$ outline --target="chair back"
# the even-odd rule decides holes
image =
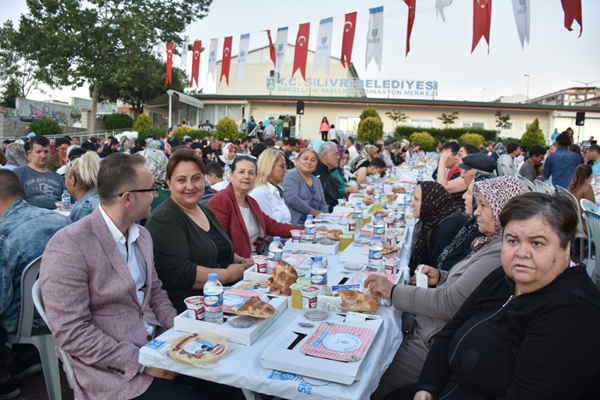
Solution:
[[[506,168],[505,170],[507,174],[508,175],[516,177],[518,176],[518,170],[514,167],[509,167],[511,166],[507,167]]]
[[[497,166],[498,176],[502,176],[506,175],[506,167],[502,164],[501,163],[497,163]]]
[[[549,185],[537,179],[534,183],[536,188],[536,191],[540,193],[545,193],[551,195],[555,194],[555,190]]]
[[[9,343],[14,344],[18,342],[22,336],[29,337],[31,334],[33,324],[34,310],[34,305],[31,293],[32,293],[32,288],[37,278],[41,264],[41,255],[24,268],[21,278],[21,283],[20,287],[21,293],[21,301],[19,321],[17,331],[13,334],[7,334],[7,340]]]
[[[533,182],[530,181],[530,180],[519,174],[517,174],[517,176],[521,183],[526,187],[532,192],[536,192],[536,188]]]
[[[584,211],[588,224],[588,229],[590,230],[592,237],[600,238],[600,215],[594,212],[590,211]],[[597,286],[600,282],[600,262],[596,262],[594,270],[591,277],[593,281]],[[597,240],[593,240],[593,246],[597,246]]]
[[[558,194],[566,196],[570,200],[577,212],[578,218],[578,222],[576,234],[575,238],[588,238],[583,229],[583,224],[581,216],[581,211],[579,203],[574,195],[564,188],[557,185]]]
[[[596,204],[586,199],[581,199],[580,204],[583,211],[590,211],[598,213],[598,211],[600,207]]]

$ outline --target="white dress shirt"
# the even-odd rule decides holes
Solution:
[[[262,211],[267,215],[278,222],[283,223],[291,223],[291,214],[278,188],[269,182],[269,183],[254,188],[249,195],[256,200]]]
[[[146,283],[147,272],[144,258],[136,242],[139,236],[140,229],[136,224],[132,224],[128,229],[128,238],[126,239],[124,234],[120,231],[103,209],[101,205],[99,205],[100,212],[106,223],[123,260],[127,266],[132,277],[135,283],[136,289],[137,299],[140,305],[142,305],[145,297],[144,293],[141,289]],[[154,337],[156,326],[150,324],[144,320],[144,324],[147,331],[150,336]]]

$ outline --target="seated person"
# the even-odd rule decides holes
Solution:
[[[367,167],[364,166],[359,168],[355,173],[356,177],[356,180],[359,185],[367,182],[367,176],[372,175],[379,176],[386,169],[386,165],[382,158],[374,158]]]
[[[458,165],[461,172],[461,179],[456,179],[448,183],[451,184],[454,182],[462,180],[468,186],[470,185],[477,173],[493,174],[496,169],[496,162],[490,157],[480,153],[468,155],[462,158],[462,162]]]
[[[56,142],[57,153],[51,156],[50,157],[47,166],[48,169],[55,172],[65,165],[67,163],[68,157],[67,151],[70,145],[70,140],[63,138],[58,138]]]
[[[317,153],[312,149],[305,148],[301,150],[297,158],[296,164],[296,168],[287,172],[282,185],[285,202],[289,209],[291,214],[291,224],[304,224],[306,218],[309,214],[315,217],[324,212],[328,213],[328,206],[325,200],[322,186],[318,178],[313,174],[317,165],[318,157]]]
[[[210,183],[211,188],[214,192],[218,192],[225,189],[229,185],[229,181],[223,178],[223,168],[218,163],[214,162],[207,163],[205,168],[206,170],[206,178]]]
[[[21,379],[28,375],[41,369],[40,359],[36,349],[30,345],[12,346],[18,355],[9,368],[12,378],[5,369],[4,352],[7,332],[12,334],[17,329],[20,315],[21,299],[24,294],[21,293],[21,279],[24,268],[42,254],[49,240],[56,232],[70,223],[68,218],[55,212],[33,206],[24,201],[20,182],[15,174],[9,170],[0,168],[0,235],[1,239],[0,264],[0,319],[0,393],[18,395],[20,391],[15,379]],[[37,365],[39,369],[31,368]]]
[[[580,205],[582,199],[586,199],[595,204],[596,203],[594,189],[591,185],[591,181],[594,175],[592,167],[586,164],[582,164],[577,167],[574,174],[573,179],[567,190],[574,195]],[[585,232],[587,233],[587,224],[584,222],[583,227]],[[583,215],[584,211],[581,207],[581,214]]]
[[[461,149],[457,142],[451,141],[443,144],[441,148],[441,153],[437,173],[434,173],[434,179],[451,194],[457,207],[464,210],[464,202],[462,197],[468,186],[463,179],[456,179],[460,177],[460,170],[457,163],[457,159],[462,161],[459,156],[459,152]]]
[[[317,153],[319,157],[319,160],[315,169],[315,175],[318,177],[323,189],[325,200],[328,205],[329,212],[332,212],[333,208],[337,205],[339,196],[339,187],[338,182],[332,174],[339,166],[339,154],[336,145],[332,142],[324,142],[318,149]]]
[[[203,285],[207,282],[209,273],[214,272],[218,274],[220,281],[224,284],[234,283],[243,278],[243,272],[253,264],[252,259],[245,259],[234,253],[233,244],[216,217],[208,207],[197,203],[203,198],[205,183],[205,169],[201,159],[193,150],[182,148],[173,152],[168,164],[166,178],[172,195],[153,211],[145,226],[152,236],[154,243],[154,254],[156,270],[173,305],[179,313],[185,310],[184,298],[202,294]]]
[[[158,190],[158,196],[152,201],[151,208],[152,211],[158,207],[165,200],[170,196],[169,188],[166,182],[166,171],[168,160],[163,151],[149,148],[138,153],[144,157],[146,166],[149,168],[154,178],[154,183]],[[145,220],[141,220],[140,224],[145,225]]]
[[[412,273],[419,263],[429,265],[436,261],[442,251],[446,247],[468,219],[455,205],[452,196],[437,182],[426,181],[418,183],[414,191],[411,205],[414,211],[414,218],[418,220],[414,228],[411,247],[411,256],[409,264]]]
[[[237,153],[237,146],[233,143],[228,143],[221,149],[221,153],[216,160],[219,165],[223,168],[227,165],[231,165],[236,157]]]
[[[255,160],[248,156],[238,156],[231,167],[231,184],[224,190],[218,193],[209,201],[208,206],[214,213],[233,244],[235,252],[242,257],[248,257],[259,252],[264,244],[267,235],[285,238],[291,237],[291,230],[298,229],[303,229],[303,227],[278,222],[263,212],[257,202],[248,195],[254,186],[256,178],[257,165]]]
[[[523,163],[519,170],[519,174],[533,182],[538,178],[538,174],[536,168],[539,164],[543,163],[545,155],[547,151],[545,147],[537,144],[531,146],[528,159]]]
[[[291,219],[291,215],[283,197],[283,190],[280,185],[284,180],[287,169],[284,153],[280,150],[274,149],[268,149],[263,152],[258,159],[258,172],[254,188],[249,194],[258,204],[262,212],[281,223],[290,223]]]
[[[65,173],[65,183],[70,194],[77,202],[73,207],[69,216],[72,221],[76,221],[92,213],[96,208],[100,201],[99,197],[96,191],[97,177],[100,165],[100,159],[96,152],[87,152],[77,158],[73,158],[68,164]]]
[[[475,214],[480,232],[484,235],[473,242],[473,251],[467,258],[457,263],[448,273],[425,265],[418,269],[428,277],[428,288],[422,288],[410,285],[392,285],[389,281],[378,276],[368,278],[365,282],[372,292],[391,299],[394,307],[403,311],[403,329],[408,331],[394,359],[382,377],[378,388],[372,398],[380,399],[392,391],[416,383],[430,348],[434,342],[436,335],[460,308],[463,303],[489,273],[496,269],[501,260],[502,241],[501,236],[500,215],[506,203],[512,198],[527,191],[518,180],[510,175],[474,183],[474,193],[478,207]]]
[[[29,143],[30,149],[27,153],[30,160],[29,164],[18,167],[13,170],[20,180],[25,201],[32,205],[52,210],[56,209],[56,202],[61,201],[61,195],[65,189],[63,178],[55,172],[48,169],[47,165],[50,155],[50,142],[45,136],[34,136]]]
[[[439,334],[430,351],[416,387],[406,389],[402,395],[417,399],[531,399],[595,399],[600,397],[600,365],[596,357],[600,352],[600,294],[583,267],[570,267],[570,247],[575,237],[578,216],[571,202],[566,197],[539,193],[526,193],[512,199],[504,208],[499,220],[503,229],[501,267],[496,269],[481,283]],[[400,393],[392,393],[389,398],[402,398]]]

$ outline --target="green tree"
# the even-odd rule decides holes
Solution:
[[[134,130],[140,134],[142,134],[148,129],[152,127],[153,123],[153,122],[151,118],[148,114],[140,114],[137,119],[134,126]]]
[[[357,135],[357,139],[362,142],[369,140],[377,140],[382,139],[383,135],[383,122],[379,118],[373,117],[367,117],[359,122]]]
[[[46,118],[42,118],[34,121],[30,123],[30,129],[38,135],[46,135],[57,136],[62,134],[62,130],[57,122],[53,120]]]
[[[463,144],[472,144],[477,146],[484,145],[487,143],[487,142],[483,136],[479,134],[473,133],[465,133],[459,138],[459,142]]]
[[[369,117],[373,117],[378,119],[381,120],[381,118],[376,109],[372,107],[364,108],[360,115],[360,119],[361,121]]]
[[[440,119],[447,129],[449,125],[455,124],[454,123],[458,118],[459,113],[458,112],[454,112],[451,114],[442,113],[440,117],[437,119]]]
[[[436,139],[431,135],[427,132],[414,132],[410,137],[411,142],[420,147],[421,150],[426,151],[434,151],[436,143]]]
[[[503,115],[501,111],[499,110],[495,113],[496,121],[496,127],[498,128],[498,132],[500,132],[505,129],[510,129],[512,125],[510,122],[511,116],[507,114]]]
[[[219,121],[216,125],[216,137],[226,139],[226,138],[231,139],[237,139],[240,133],[237,126],[236,122],[231,118],[226,116]]]
[[[16,97],[22,97],[19,85],[16,79],[12,78],[4,83],[4,88],[0,96],[0,105],[5,107],[16,108]]]
[[[190,127],[185,125],[181,125],[175,129],[174,133],[174,137],[178,138],[179,139],[183,139],[184,137],[185,136],[191,134],[189,133],[193,131],[193,128]]]
[[[141,66],[134,63],[122,63],[135,55],[148,52],[155,41],[172,42],[179,45],[184,41],[180,35],[192,22],[205,17],[212,0],[141,0],[125,2],[121,0],[27,0],[28,12],[21,16],[17,43],[17,48],[30,59],[42,66],[47,74],[46,79],[64,86],[78,87],[87,82],[92,88],[91,130],[94,130],[100,82],[118,73],[120,68],[136,70]]]
[[[386,112],[386,115],[397,125],[398,125],[404,122],[408,119],[408,116],[401,111],[398,110],[394,110],[390,112]]]
[[[133,119],[127,114],[112,114],[107,117],[106,122],[106,129],[111,130],[115,130],[128,129],[133,127]]]
[[[528,148],[535,144],[545,144],[545,138],[543,132],[539,126],[539,121],[536,117],[535,120],[528,127],[526,131],[521,138],[521,142]]]

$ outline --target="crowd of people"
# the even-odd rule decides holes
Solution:
[[[19,316],[21,271],[41,255],[40,284],[50,328],[58,347],[64,351],[74,371],[73,387],[76,398],[237,398],[238,389],[180,376],[170,371],[142,366],[138,363],[139,348],[173,326],[174,315],[185,310],[184,298],[201,294],[211,272],[225,285],[234,284],[253,263],[251,256],[265,252],[272,237],[291,238],[291,230],[302,229],[307,217],[331,212],[339,201],[358,191],[369,175],[381,175],[421,153],[419,147],[408,141],[382,140],[360,143],[349,137],[342,142],[325,117],[320,124],[321,140],[307,141],[290,137],[290,122],[283,117],[266,125],[262,137],[248,136],[238,140],[175,138],[171,128],[165,138],[79,139],[66,137],[53,140],[30,133],[26,138],[4,143],[0,156],[0,233],[2,244],[0,278],[0,341],[17,328]],[[565,196],[531,193],[516,176],[498,176],[498,167],[519,168],[520,176],[561,186],[579,198],[595,201],[592,180],[600,168],[600,147],[592,143],[584,152],[573,148],[572,135],[564,131],[548,149],[538,144],[526,149],[514,143],[477,146],[450,141],[438,144],[439,161],[431,179],[416,183],[411,205],[417,222],[412,235],[410,265],[412,285],[394,285],[380,276],[370,276],[365,283],[372,293],[390,299],[393,306],[402,311],[404,339],[372,397],[376,399],[491,398],[594,398],[600,395],[600,368],[593,357],[600,349],[596,336],[600,333],[600,295],[581,265],[571,262],[570,250],[579,216]],[[0,350],[0,396],[18,395],[17,380],[34,371],[39,361],[35,348],[20,346],[14,362],[7,368]],[[54,211],[64,192],[76,202],[68,218]],[[428,287],[414,286],[415,273],[426,274]],[[257,125],[253,118],[239,128],[252,133]]]

